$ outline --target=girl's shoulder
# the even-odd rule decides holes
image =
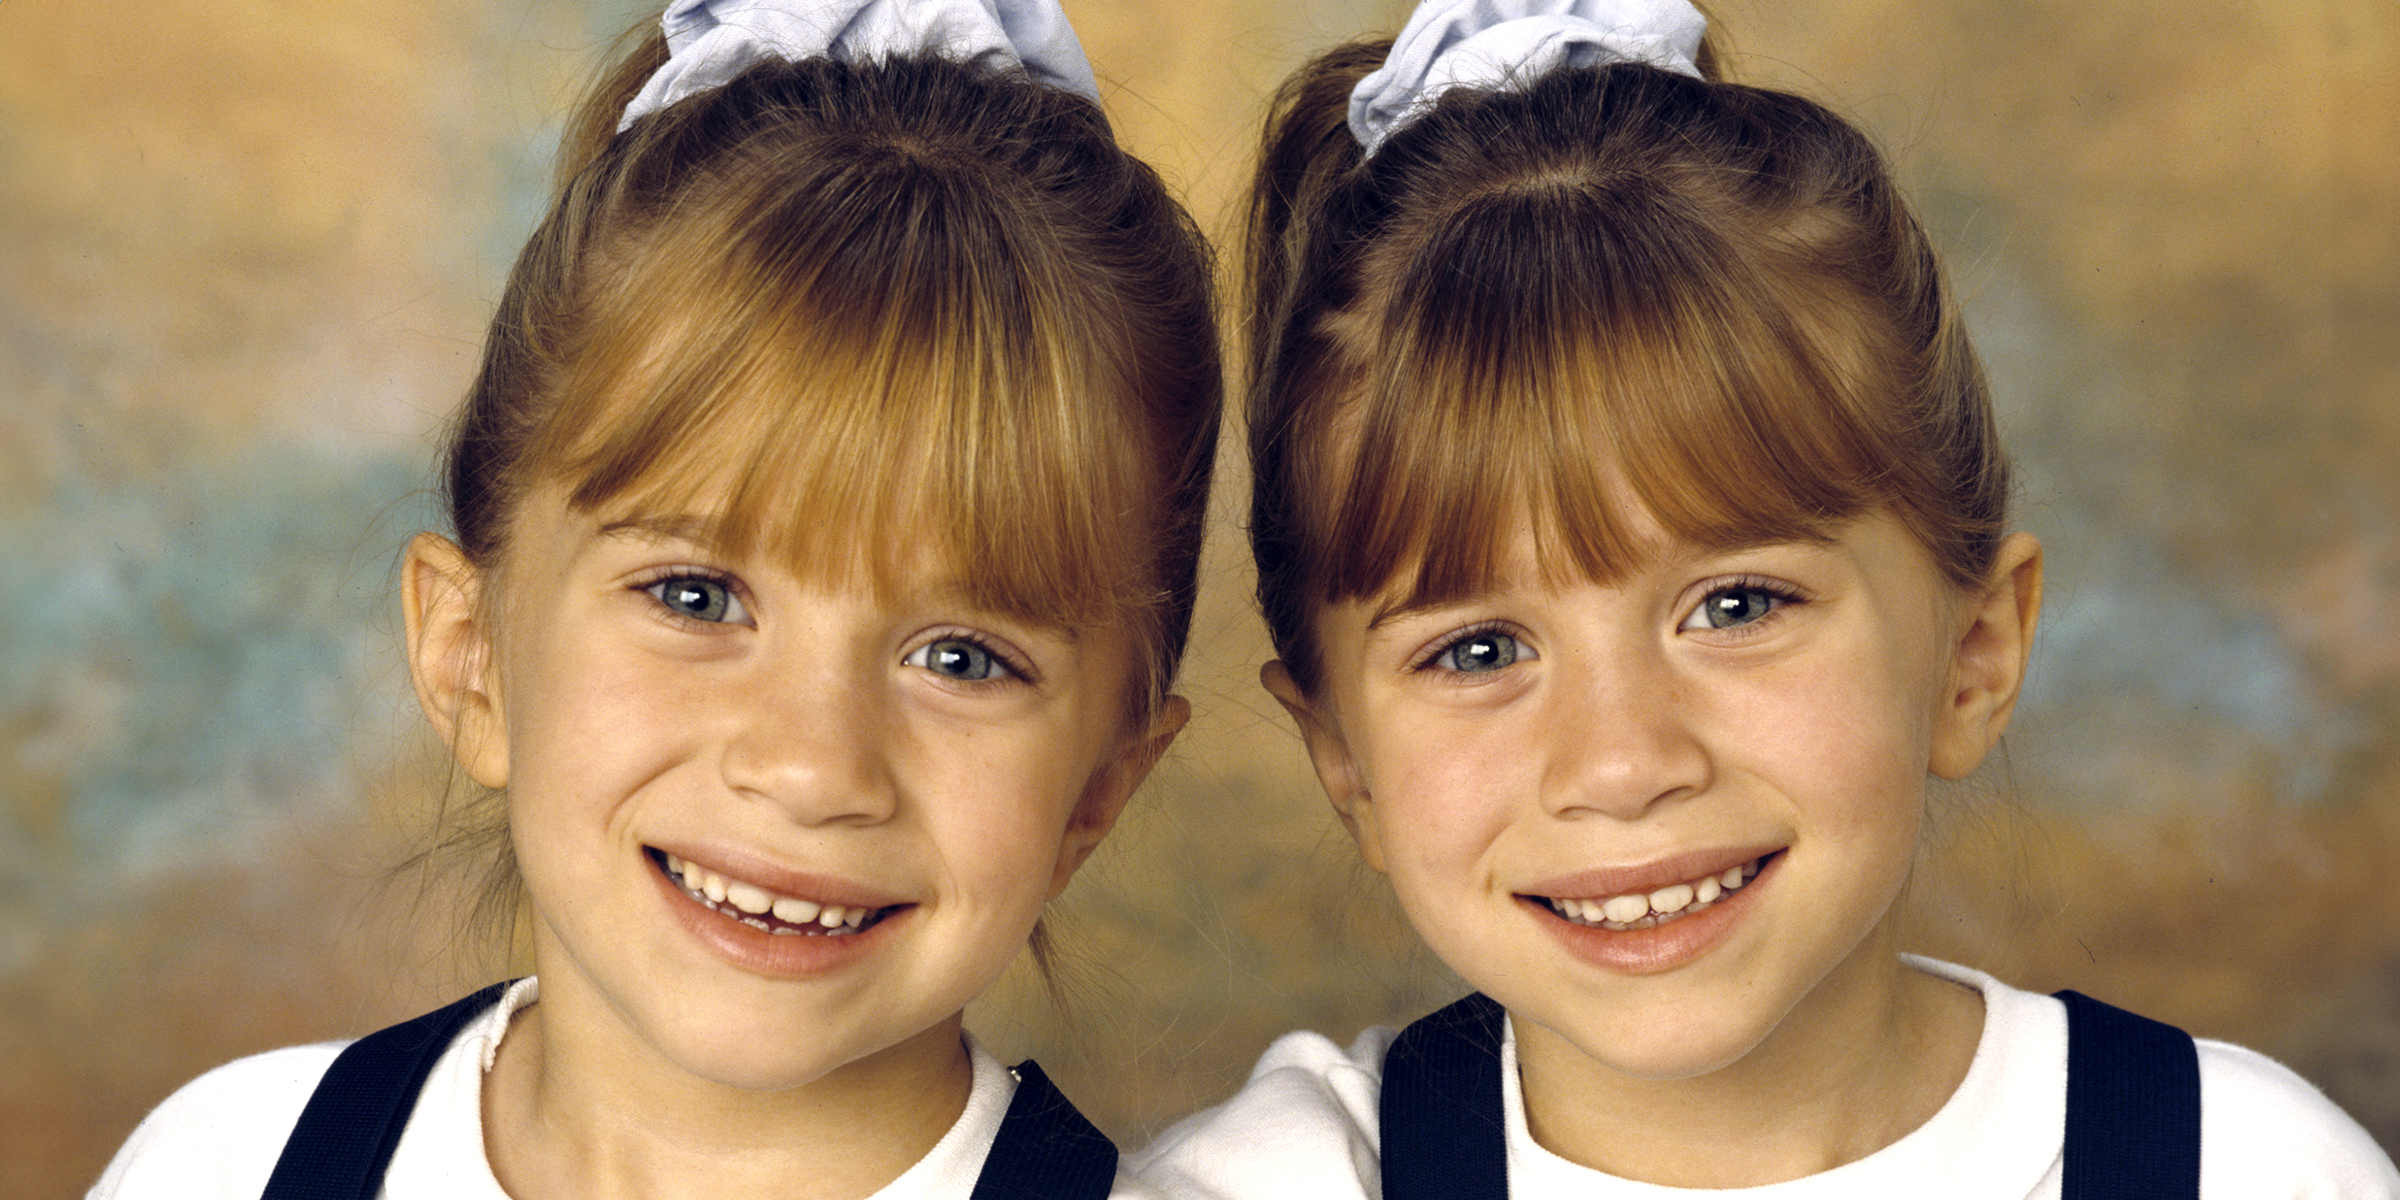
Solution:
[[[91,1199],[134,1200],[255,1196],[272,1170],[299,1115],[323,1075],[346,1043],[330,1042],[272,1050],[220,1066],[191,1081],[164,1100],[137,1127],[89,1194]]]
[[[285,1048],[250,1056],[211,1070],[168,1097],[135,1129],[86,1200],[145,1200],[163,1198],[255,1197],[263,1190],[312,1095],[349,1042],[337,1041]],[[452,1198],[503,1198],[482,1151],[480,1085],[514,1013],[539,996],[534,979],[515,980],[494,1003],[478,999],[451,1008],[472,1015],[444,1044],[410,1104],[409,1115],[385,1176],[391,1194],[437,1195]]]
[[[2367,1197],[2400,1200],[2400,1169],[2359,1123],[2299,1074],[2261,1053],[2223,1042],[2196,1038],[2201,1078],[2201,1108],[2203,1195],[2208,1198],[2286,1196]]]
[[[1148,1147],[1128,1157],[1129,1170],[1168,1196],[1201,1200],[1288,1196],[1301,1183],[1312,1200],[1351,1200],[1375,1194],[1379,1159],[1378,1110],[1384,1057],[1397,1031],[1379,1026],[1363,1032],[1345,1049],[1321,1034],[1300,1031],[1282,1036],[1267,1049],[1240,1090],[1231,1099],[1177,1122]]]

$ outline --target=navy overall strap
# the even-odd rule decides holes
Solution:
[[[2067,1106],[2061,1200],[2195,1200],[2200,1190],[2200,1081],[2196,1048],[2191,1037],[2180,1029],[2127,1012],[2069,990],[2055,993],[2066,1005],[2069,1025]]]
[[[509,984],[502,981],[443,1008],[361,1038],[340,1052],[307,1102],[264,1190],[263,1200],[373,1200],[418,1095],[433,1066],[461,1028],[499,1000]]]
[[[1076,1110],[1033,1060],[1025,1060],[1014,1070],[1019,1082],[969,1200],[1105,1200],[1112,1190],[1119,1154],[1113,1143]]]
[[[1401,1032],[1386,1053],[1379,1104],[1382,1195],[1385,1200],[1504,1200],[1509,1191],[1500,1057],[1505,1011],[1495,1002],[1477,992],[1414,1023]]]

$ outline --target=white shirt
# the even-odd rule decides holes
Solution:
[[[271,1051],[221,1066],[188,1084],[159,1105],[138,1127],[89,1194],[89,1200],[251,1200],[260,1195],[306,1102],[345,1043],[323,1043]],[[536,981],[526,978],[466,1026],[437,1060],[403,1131],[385,1176],[383,1195],[394,1200],[508,1200],[486,1158],[481,1121],[482,1085],[515,1013],[538,998]],[[973,1078],[966,1110],[931,1151],[869,1200],[962,1200],[970,1195],[1017,1086],[1013,1073],[970,1037]],[[1120,1171],[1111,1200],[1150,1200],[1158,1195]]]
[[[1973,1061],[1955,1093],[1924,1125],[1870,1156],[1813,1176],[1759,1187],[1705,1192],[1764,1200],[1853,1200],[1930,1195],[2048,1200],[2060,1196],[2067,1079],[2067,1022],[2063,1002],[2020,990],[1971,969],[1911,958],[1911,966],[1977,989],[1984,998],[1984,1026]],[[1395,1032],[1378,1027],[1361,1035],[1346,1052],[1316,1033],[1288,1034],[1268,1049],[1243,1089],[1225,1104],[1186,1119],[1128,1161],[1132,1171],[1171,1196],[1231,1200],[1367,1200],[1380,1196],[1378,1121],[1381,1065]],[[2263,1056],[2223,1042],[2198,1041],[2202,1094],[2201,1196],[2206,1200],[2269,1200],[2286,1197],[2400,1200],[2400,1173],[2364,1130],[2299,1076]],[[1512,1024],[1503,1040],[1502,1071],[1510,1193],[1519,1200],[1669,1200],[1703,1193],[1625,1180],[1566,1160],[1537,1144],[1527,1131]]]

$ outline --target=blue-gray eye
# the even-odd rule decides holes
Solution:
[[[1013,675],[1013,671],[987,648],[975,642],[960,638],[942,638],[931,642],[914,652],[905,660],[908,665],[921,667],[944,677],[965,681],[981,681]]]
[[[1484,631],[1467,635],[1449,644],[1432,661],[1432,666],[1461,673],[1483,673],[1500,670],[1514,664],[1521,657],[1531,657],[1518,640],[1505,632]]]
[[[731,588],[721,581],[709,578],[688,576],[665,579],[644,589],[671,612],[685,618],[709,623],[746,622],[749,616]]]
[[[1746,585],[1719,589],[1708,594],[1684,624],[1685,629],[1727,629],[1749,624],[1766,616],[1783,598],[1767,588]]]

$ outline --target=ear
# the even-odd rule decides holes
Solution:
[[[1964,625],[1955,648],[1949,682],[1937,716],[1929,770],[1940,777],[1959,780],[1974,770],[2001,738],[2021,690],[2040,608],[2043,582],[2041,546],[2031,535],[2019,532],[2004,539],[1996,556],[1993,574],[1984,592],[1962,606]]]
[[[488,635],[478,621],[478,604],[485,577],[454,542],[428,531],[413,538],[405,551],[402,572],[403,607],[410,674],[421,708],[448,745],[460,766],[479,784],[494,789],[505,787],[508,771],[505,726]]]
[[[1336,812],[1352,836],[1366,862],[1380,873],[1386,870],[1377,824],[1373,818],[1373,797],[1338,725],[1299,689],[1283,662],[1273,659],[1261,667],[1260,683],[1277,699],[1296,722],[1318,778]]]
[[[1167,696],[1145,731],[1127,739],[1088,784],[1064,832],[1050,892],[1053,900],[1064,890],[1073,875],[1115,825],[1132,796],[1166,752],[1189,719],[1190,706],[1183,696]]]

